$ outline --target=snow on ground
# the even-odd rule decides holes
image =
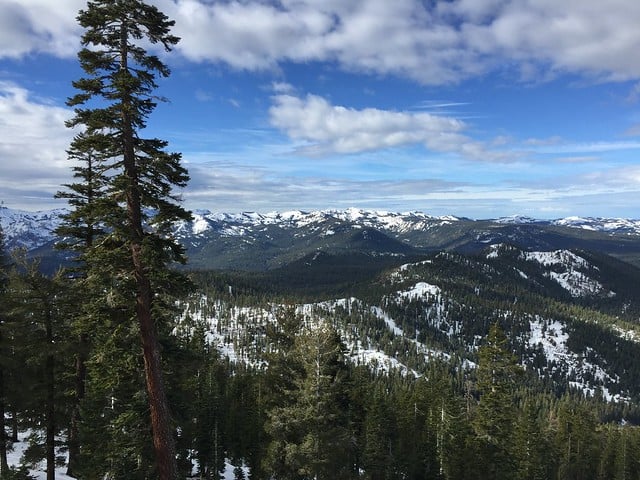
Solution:
[[[397,283],[403,282],[408,279],[407,273],[411,267],[418,266],[432,263],[431,259],[418,262],[414,263],[410,263],[404,264],[397,268],[389,274],[389,278],[392,282]]]
[[[618,333],[621,338],[627,340],[635,342],[640,342],[640,339],[638,333],[634,330],[627,330],[615,325],[611,327],[613,328],[613,330]]]
[[[598,295],[604,294],[610,297],[615,296],[615,292],[607,291],[602,284],[587,275],[578,269],[583,269],[598,270],[598,268],[590,264],[583,258],[567,250],[558,250],[547,252],[523,252],[522,256],[525,260],[537,262],[546,267],[560,267],[564,269],[564,272],[548,271],[545,275],[553,280],[566,290],[574,297],[580,297]]]
[[[383,310],[379,307],[371,307],[371,311],[374,315],[383,320],[391,332],[396,336],[404,337],[408,341],[414,345],[418,353],[424,355],[426,360],[433,358],[437,358],[449,360],[451,356],[442,351],[429,348],[424,344],[418,341],[414,338],[410,338],[405,336],[404,332],[390,316]]]
[[[192,225],[192,232],[195,236],[203,233],[211,228],[209,222],[201,215],[194,214],[194,217]]]
[[[355,365],[368,365],[375,371],[379,373],[387,373],[393,370],[399,371],[404,375],[411,374],[417,377],[418,373],[410,369],[395,358],[382,351],[367,347],[372,343],[367,339],[360,339],[350,340],[351,336],[347,334],[341,326],[337,326],[346,348],[349,353],[348,356]],[[298,311],[304,315],[311,322],[329,321],[332,313],[339,307],[351,314],[352,309],[362,307],[362,300],[353,297],[299,306]],[[394,320],[379,307],[370,307],[372,313],[383,320],[394,335],[403,337],[403,330],[397,326]]]
[[[396,359],[380,351],[369,349],[365,349],[360,347],[353,353],[349,355],[350,360],[356,365],[367,365],[373,369],[376,373],[388,373],[392,371],[400,371],[404,375],[411,373],[414,377],[418,377],[420,375],[414,370],[410,369]]]
[[[575,270],[570,270],[565,272],[559,273],[551,271],[547,275],[566,290],[574,297],[579,297],[597,295],[603,293],[605,289],[602,284],[595,280],[590,278],[582,272]],[[615,296],[614,292],[608,291],[606,295],[610,297]]]
[[[21,441],[13,444],[13,448],[7,454],[8,466],[16,468],[20,466],[22,456],[28,445],[27,437],[28,433],[22,432],[19,436]],[[37,480],[46,480],[46,462],[42,461],[35,469],[30,470],[30,474]],[[225,470],[221,472],[221,480],[235,480],[234,471],[235,467],[228,461],[225,461]],[[66,470],[66,466],[56,468],[55,480],[74,480],[76,479],[65,474]],[[249,468],[245,466],[241,466],[244,472],[244,478],[249,478]]]
[[[530,326],[531,332],[529,342],[530,347],[535,347],[539,344],[542,345],[545,355],[548,361],[553,361],[562,362],[568,355],[568,351],[566,344],[568,337],[564,330],[564,325],[557,321],[546,322],[540,319],[530,320]]]
[[[191,312],[187,306],[182,316],[183,320],[188,316],[197,323],[203,323],[207,326],[206,339],[209,344],[215,347],[223,358],[227,358],[232,362],[240,362],[248,365],[257,366],[262,363],[257,361],[258,341],[264,336],[263,327],[268,323],[276,323],[277,311],[255,307],[245,307],[231,306],[220,300],[210,301],[204,295],[200,300],[200,307]],[[185,327],[183,321],[176,329],[176,333],[180,335]]]
[[[12,450],[7,453],[7,459],[10,467],[19,467],[20,465],[22,456],[28,445],[27,439],[28,433],[21,432],[19,435],[20,442],[13,444]],[[46,462],[42,461],[36,468],[30,471],[30,474],[37,480],[46,480],[47,477],[46,472]],[[56,469],[56,480],[75,480],[74,478],[66,475],[66,467],[60,467]]]
[[[582,268],[587,268],[591,266],[585,259],[567,250],[554,250],[556,251],[540,252],[523,252],[523,256],[526,260],[535,261],[544,266],[562,265],[567,267]]]
[[[595,389],[589,385],[589,381],[582,381],[582,372],[589,372],[594,378],[603,382],[611,382],[616,383],[616,379],[612,378],[601,366],[591,363],[582,356],[570,351],[567,346],[568,335],[565,330],[565,326],[561,322],[554,320],[547,320],[537,317],[530,321],[530,332],[529,345],[534,348],[540,344],[548,362],[555,362],[560,368],[564,368],[568,374],[576,375],[576,381],[569,382],[572,387],[582,391],[586,395],[595,395]],[[619,394],[611,394],[605,385],[599,387],[602,396],[608,401],[621,401],[626,399]]]
[[[396,298],[401,299],[406,299],[411,300],[423,298],[427,297],[430,295],[435,296],[439,295],[441,291],[439,287],[434,285],[429,284],[425,282],[419,282],[408,290],[404,291],[400,291],[396,292]]]

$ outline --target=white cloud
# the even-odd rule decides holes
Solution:
[[[640,191],[640,166],[632,165],[605,170],[592,172],[581,176],[578,180],[588,186],[593,187],[602,191]],[[636,209],[638,205],[637,198],[635,204]]]
[[[558,159],[559,162],[564,163],[586,163],[595,162],[601,160],[601,158],[596,156],[576,156],[572,157],[565,157]]]
[[[425,84],[450,84],[510,65],[515,73],[528,81],[549,78],[550,73],[572,72],[607,80],[640,79],[640,28],[640,2],[625,0],[457,0],[430,4],[417,0],[284,0],[279,2],[260,0],[214,2],[202,0],[153,0],[160,9],[177,22],[173,32],[183,39],[176,48],[191,61],[223,62],[239,69],[275,69],[283,62],[327,61],[337,63],[343,70],[400,76]],[[4,0],[0,5],[0,57],[20,57],[33,52],[45,52],[60,56],[73,56],[77,49],[80,30],[75,21],[78,10],[85,7],[84,0]]]
[[[60,189],[61,184],[71,179],[71,163],[67,160],[65,151],[71,140],[73,134],[63,123],[73,115],[70,110],[48,104],[30,97],[29,92],[13,84],[0,81],[0,129],[3,133],[0,137],[0,189],[6,197],[2,198],[10,207],[37,207],[50,205],[53,194]]]
[[[295,87],[292,85],[286,82],[272,82],[271,87],[274,93],[292,93],[295,91]]]
[[[291,176],[286,172],[273,171],[272,166],[252,165],[239,165],[235,162],[221,160],[205,163],[195,163],[188,165],[192,179],[184,197],[192,208],[202,208],[228,212],[237,212],[241,210],[249,210],[266,212],[274,210],[344,208],[355,206],[403,210],[414,209],[421,201],[439,196],[446,197],[464,184],[436,179],[399,180],[370,180],[335,178],[319,176]]]
[[[515,184],[508,181],[486,184],[481,176],[475,182],[454,182],[436,178],[369,180],[358,178],[349,179],[316,175],[292,176],[285,171],[276,171],[270,162],[240,165],[235,162],[215,161],[189,165],[192,178],[189,188],[185,193],[185,199],[191,208],[202,208],[228,212],[247,210],[266,212],[272,210],[345,208],[353,206],[365,208],[398,211],[418,210],[433,214],[453,214],[478,218],[505,216],[518,213],[540,218],[555,218],[568,215],[638,217],[637,200],[640,193],[640,170],[636,167],[605,170],[597,174],[565,175],[541,182],[537,180],[526,181]]]
[[[640,124],[635,124],[637,125],[633,125],[630,127],[623,133],[625,136],[640,137]]]
[[[69,57],[75,55],[79,47],[80,28],[75,21],[78,11],[86,6],[86,2],[82,0],[2,0],[0,4],[0,58],[5,57],[18,58],[33,52],[43,52],[62,57]]]
[[[465,21],[462,28],[466,43],[477,48],[479,52],[493,56],[501,54],[516,61],[530,61],[547,62],[553,69],[591,74],[614,80],[625,80],[640,77],[640,62],[634,52],[640,47],[640,33],[636,27],[640,18],[640,3],[626,0],[613,0],[605,2],[594,0],[531,0],[523,1],[511,0],[495,8],[491,21],[485,23]],[[469,12],[461,4],[470,2],[453,2],[453,6],[464,19]]]
[[[271,124],[285,132],[291,139],[304,142],[299,149],[300,153],[312,156],[319,155],[354,153],[409,145],[422,144],[431,151],[458,154],[468,159],[491,161],[505,161],[510,159],[511,155],[507,153],[487,150],[483,144],[473,140],[462,133],[467,128],[464,122],[454,118],[421,112],[400,112],[368,108],[360,110],[332,105],[322,97],[311,95],[301,98],[290,95],[276,95],[270,111]]]
[[[579,143],[572,144],[570,143],[564,143],[555,145],[543,146],[535,149],[537,153],[556,154],[581,153],[595,153],[630,150],[636,150],[640,149],[640,141],[597,141],[599,142]]]
[[[502,0],[438,2],[429,8],[419,0],[286,0],[276,3],[257,1],[210,3],[193,0],[162,0],[162,4],[177,21],[176,32],[184,39],[179,48],[185,56],[196,61],[221,61],[242,69],[274,68],[281,62],[329,61],[338,63],[343,69],[407,77],[425,84],[445,84],[455,82],[512,64],[515,71],[528,80],[547,78],[545,71],[570,71],[613,80],[640,79],[640,58],[636,54],[640,45],[640,2],[625,0],[565,0]]]
[[[542,139],[532,138],[527,139],[524,141],[524,145],[536,147],[547,146],[558,145],[562,143],[563,141],[562,137],[558,136],[553,136],[551,137]]]

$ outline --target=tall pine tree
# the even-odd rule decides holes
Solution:
[[[5,380],[5,372],[9,358],[8,346],[2,331],[0,330],[0,478],[4,477],[6,473],[9,469],[7,459],[7,444],[5,420],[6,407]],[[0,305],[4,306],[0,312],[0,328],[6,323],[5,311],[8,277],[8,271],[9,263],[6,256],[4,236],[4,232],[0,224]]]
[[[307,328],[295,339],[292,349],[293,357],[299,361],[298,376],[293,378],[292,390],[286,390],[287,404],[269,409],[266,429],[271,438],[264,466],[274,477],[290,479],[333,479],[348,478],[351,474],[348,419],[348,369],[345,362],[343,347],[339,334],[332,326],[322,324],[316,327]]]
[[[9,328],[3,332],[9,334],[13,344],[12,354],[22,362],[21,373],[29,380],[25,383],[28,389],[23,398],[20,407],[25,426],[31,429],[30,445],[25,454],[26,462],[35,464],[46,458],[46,479],[51,480],[55,479],[56,453],[56,437],[66,423],[65,380],[63,372],[67,370],[66,360],[68,356],[66,349],[68,306],[63,283],[60,274],[50,277],[41,273],[38,261],[27,261],[24,256],[16,256],[16,268],[12,269],[9,276],[11,294],[8,311],[11,318]]]
[[[106,136],[99,134],[88,135],[83,132],[74,138],[67,153],[69,157],[79,163],[73,169],[76,182],[64,185],[67,189],[56,194],[57,198],[66,198],[73,210],[61,216],[62,222],[55,232],[62,239],[56,244],[57,248],[75,252],[75,262],[68,277],[69,295],[74,295],[77,306],[71,324],[76,341],[75,348],[75,377],[74,400],[68,437],[68,453],[67,474],[75,477],[80,459],[80,442],[79,437],[81,405],[86,393],[87,361],[89,354],[89,333],[95,330],[97,324],[94,299],[101,297],[94,293],[102,288],[92,288],[90,279],[87,274],[88,268],[88,253],[95,243],[104,233],[100,216],[101,212],[108,211],[108,197],[104,195],[108,180],[105,174],[104,158],[99,152],[108,145]]]
[[[480,468],[484,467],[487,478],[498,479],[510,479],[514,477],[515,467],[511,450],[512,444],[512,435],[516,413],[513,395],[516,385],[516,378],[520,370],[515,357],[508,348],[508,342],[504,333],[497,323],[491,326],[486,343],[478,350],[479,362],[477,371],[480,400],[477,408],[474,426],[480,445],[483,462]]]
[[[148,52],[145,46],[157,44],[169,52],[179,39],[169,33],[174,23],[155,7],[138,0],[98,0],[88,2],[87,7],[78,14],[78,22],[85,30],[78,58],[86,76],[72,83],[79,92],[67,102],[75,108],[75,117],[67,123],[71,127],[81,126],[84,130],[83,142],[75,141],[71,149],[78,154],[91,154],[100,159],[107,181],[100,207],[85,212],[101,225],[107,233],[99,244],[92,245],[87,254],[89,273],[103,276],[122,301],[123,317],[135,318],[140,337],[157,473],[157,477],[164,480],[177,478],[177,470],[170,412],[164,385],[158,328],[166,321],[168,298],[187,282],[181,276],[169,268],[171,263],[184,261],[183,248],[169,235],[172,222],[190,219],[190,213],[180,206],[173,189],[187,185],[188,174],[181,165],[179,154],[166,152],[167,142],[159,139],[146,139],[139,136],[156,105],[156,76],[169,76],[169,69],[157,56]]]

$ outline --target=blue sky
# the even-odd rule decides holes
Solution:
[[[193,180],[182,193],[187,208],[229,212],[358,208],[488,218],[517,214],[549,219],[569,216],[640,217],[640,2],[625,0],[455,0],[444,2],[413,0],[153,0],[176,23],[173,32],[182,39],[175,50],[164,57],[173,74],[160,82],[159,94],[170,99],[152,114],[146,134],[168,140],[172,151],[180,151]],[[82,75],[76,59],[81,31],[75,23],[76,12],[86,4],[81,0],[0,0],[0,198],[7,207],[31,210],[65,206],[52,195],[69,179],[71,165],[64,154],[74,133],[63,126],[71,114],[64,101],[74,93],[70,82]]]

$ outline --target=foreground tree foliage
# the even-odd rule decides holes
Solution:
[[[15,263],[9,275],[9,296],[6,302],[8,317],[1,334],[11,339],[11,355],[17,364],[13,364],[14,378],[19,374],[29,380],[19,384],[20,390],[15,393],[22,397],[19,405],[23,427],[30,429],[29,444],[24,461],[28,465],[34,465],[45,459],[47,480],[54,480],[57,461],[56,448],[58,444],[56,437],[67,427],[68,405],[66,390],[68,386],[66,374],[69,370],[68,353],[68,315],[71,307],[63,279],[60,274],[49,277],[40,272],[38,262],[28,260],[21,255],[16,255]]]
[[[67,102],[75,108],[75,115],[67,126],[83,128],[83,133],[76,136],[69,150],[70,156],[85,163],[74,172],[81,182],[68,186],[70,192],[59,194],[68,198],[76,211],[66,217],[66,228],[60,232],[75,238],[72,245],[79,249],[86,283],[97,296],[94,300],[106,305],[105,310],[91,312],[100,333],[95,340],[103,343],[94,346],[93,363],[106,344],[123,351],[123,356],[135,364],[137,357],[130,337],[136,334],[140,338],[157,478],[174,479],[178,474],[171,416],[163,375],[159,331],[170,319],[172,299],[186,289],[186,279],[168,267],[174,262],[184,262],[183,249],[168,233],[172,222],[190,219],[190,214],[179,205],[174,189],[185,185],[188,179],[187,171],[180,165],[180,154],[165,152],[167,142],[157,139],[146,139],[139,136],[156,104],[156,76],[169,76],[169,70],[159,58],[146,50],[147,45],[156,44],[169,51],[179,40],[168,32],[174,23],[155,7],[138,0],[88,1],[87,8],[78,14],[78,22],[85,30],[82,39],[83,48],[78,55],[81,66],[87,76],[74,82],[74,86],[79,92]],[[78,359],[78,390],[83,389],[82,370],[85,359]],[[78,337],[84,349],[86,328],[78,328]],[[89,385],[109,383],[106,377],[100,383],[96,377],[88,379]],[[125,380],[133,389],[136,379]],[[122,371],[133,373],[131,367]]]
[[[279,351],[280,361],[274,362],[271,372],[271,376],[290,379],[282,386],[273,385],[284,395],[277,405],[267,411],[266,431],[270,438],[265,463],[266,470],[275,473],[278,478],[289,479],[318,478],[349,478],[353,473],[350,466],[348,418],[349,406],[348,369],[345,361],[342,342],[337,332],[326,324],[314,328],[304,327],[294,337],[287,339],[281,338],[281,345],[290,347]],[[293,325],[299,322],[288,320]],[[278,395],[278,391],[274,389],[273,394]]]
[[[477,285],[489,288],[480,268],[469,268],[471,260],[450,254],[423,278],[434,278],[464,299],[449,311],[456,324],[455,335],[427,327],[440,313],[414,298],[384,305],[406,335],[391,335],[389,327],[370,307],[347,301],[324,317],[295,297],[295,287],[326,299],[346,289],[330,284],[343,274],[331,265],[318,280],[280,268],[270,284],[267,275],[248,280],[239,274],[202,273],[199,293],[181,302],[191,285],[173,265],[184,261],[183,250],[171,235],[171,225],[190,216],[179,204],[173,189],[184,186],[188,178],[177,154],[165,152],[166,141],[140,137],[155,106],[156,77],[170,74],[166,66],[146,49],[150,44],[170,50],[179,40],[169,33],[173,23],[154,7],[137,0],[91,0],[77,18],[85,32],[79,60],[87,76],[73,83],[80,92],[68,101],[76,113],[68,126],[80,128],[67,153],[75,162],[73,182],[57,195],[72,206],[59,229],[60,247],[72,253],[73,266],[47,277],[35,263],[18,254],[9,262],[0,239],[0,479],[28,479],[27,466],[44,465],[48,480],[53,480],[62,442],[66,440],[68,475],[83,479],[219,479],[231,470],[235,479],[304,480],[354,479],[389,480],[445,480],[640,479],[640,415],[636,399],[618,403],[604,400],[602,392],[591,397],[554,370],[546,380],[518,365],[541,369],[547,365],[540,345],[529,364],[510,342],[530,331],[527,302],[536,304],[550,318],[565,318],[574,351],[605,354],[608,362],[623,362],[619,382],[625,389],[638,383],[637,345],[594,322],[576,328],[578,319],[592,316],[593,310],[516,290],[499,286],[480,297]],[[219,356],[220,330],[213,332],[209,318],[238,323],[249,309],[268,307],[268,320],[235,339],[234,362]],[[377,349],[381,359],[391,351],[405,355],[407,369],[350,361],[344,343]],[[7,452],[18,439],[18,427],[31,434],[21,470],[8,469]],[[452,353],[446,358],[415,348],[418,341]],[[385,296],[383,283],[368,284],[366,296]],[[286,288],[286,300],[273,294],[279,288]]]
[[[201,294],[193,295],[201,310],[183,302],[180,314],[158,303],[157,307],[167,321],[158,324],[169,398],[173,406],[172,427],[176,433],[176,478],[218,479],[232,471],[235,477],[281,480],[354,479],[479,480],[505,478],[524,480],[561,479],[591,480],[640,478],[640,429],[625,420],[636,417],[631,404],[606,403],[601,397],[589,398],[578,392],[554,393],[520,368],[507,336],[496,322],[488,325],[471,369],[456,360],[433,359],[416,375],[398,370],[383,371],[348,361],[339,325],[293,306],[277,310],[252,342],[264,341],[265,363],[247,364],[226,362],[217,352],[208,317],[226,318],[225,301],[234,308],[261,308],[263,299],[241,294],[202,292],[217,302],[207,306]],[[90,349],[86,359],[85,395],[80,403],[78,442],[80,457],[73,470],[76,478],[158,479],[148,414],[149,410],[138,335],[127,291],[116,287],[89,267],[80,275],[43,276],[32,262],[17,259],[8,271],[3,300],[2,347],[11,351],[12,362],[2,357],[7,412],[17,411],[21,425],[32,433],[24,462],[27,467],[44,458],[52,476],[60,439],[70,438],[77,402],[75,393],[77,328],[90,332]],[[106,292],[79,300],[77,288]],[[27,478],[23,474],[9,470],[7,478]],[[105,231],[96,237],[97,242],[109,238]]]
[[[4,331],[7,320],[6,311],[0,312],[0,478],[6,475],[9,470],[7,459],[7,449],[8,441],[6,431],[6,421],[5,416],[7,412],[7,388],[5,384],[8,379],[10,368],[10,343],[5,337]],[[10,265],[5,246],[4,232],[0,224],[0,305],[7,305],[7,291],[9,270]]]

